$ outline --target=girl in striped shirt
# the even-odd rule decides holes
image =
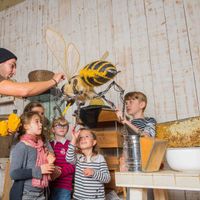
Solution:
[[[67,162],[71,163],[76,165],[75,175],[74,192],[73,196],[75,200],[105,200],[105,196],[104,183],[108,183],[110,180],[110,174],[108,169],[107,164],[103,156],[97,152],[95,148],[97,144],[96,136],[93,132],[87,129],[81,129],[78,131],[73,131],[71,143],[69,145],[66,158]],[[77,152],[76,146],[78,147],[80,152]]]

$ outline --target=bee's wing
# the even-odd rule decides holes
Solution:
[[[73,43],[69,43],[68,47],[67,48],[66,55],[67,61],[67,65],[66,65],[71,74],[71,77],[78,71],[80,62],[80,56],[79,52]]]
[[[100,59],[100,60],[104,60],[109,56],[109,52],[107,50],[102,56]]]
[[[67,65],[66,56],[66,50],[67,50],[65,41],[62,35],[55,31],[49,28],[47,28],[45,37],[48,47],[52,52],[54,56],[63,69],[66,75],[68,80],[69,80],[70,76],[69,71],[66,65]]]

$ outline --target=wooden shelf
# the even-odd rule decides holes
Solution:
[[[99,149],[100,147],[101,152],[105,157],[110,173],[111,177],[111,181],[107,184],[105,184],[105,187],[107,191],[111,190],[115,190],[116,193],[124,191],[121,187],[117,187],[115,183],[115,171],[118,171],[120,166],[119,159],[123,145],[123,137],[121,133],[121,129],[122,125],[118,120],[118,118],[115,111],[110,109],[104,108],[102,108],[99,114],[97,122],[97,126],[91,130],[96,134],[97,138],[97,142]]]

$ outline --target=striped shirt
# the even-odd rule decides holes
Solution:
[[[154,137],[155,137],[155,130],[156,120],[154,118],[150,117],[146,117],[144,118],[140,118],[131,120],[131,123],[144,132],[149,134],[149,136]]]
[[[68,149],[66,158],[67,162],[73,163],[76,164],[75,176],[74,195],[73,194],[74,199],[83,200],[92,200],[96,199],[100,200],[104,200],[105,198],[104,183],[108,183],[110,180],[110,174],[108,169],[107,164],[104,158],[101,154],[97,154],[96,156],[92,156],[90,160],[86,160],[86,158],[84,155],[75,153],[76,149],[76,147],[71,144],[69,144],[69,148]],[[83,175],[83,170],[86,168],[91,168],[95,171],[93,176],[88,177]]]
[[[54,164],[57,166],[61,167],[61,175],[56,180],[51,183],[51,187],[54,188],[60,188],[72,191],[72,183],[75,171],[75,166],[71,164],[66,162],[66,158],[65,160],[67,149],[68,151],[69,140],[66,140],[66,141],[62,143],[63,142],[54,141],[50,142],[51,145],[54,151],[56,159]]]

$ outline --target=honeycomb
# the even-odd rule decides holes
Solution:
[[[156,129],[156,137],[160,139],[162,139],[168,141],[168,147],[193,147],[200,146],[200,116],[196,117],[194,117],[180,120],[169,122],[157,124]]]

